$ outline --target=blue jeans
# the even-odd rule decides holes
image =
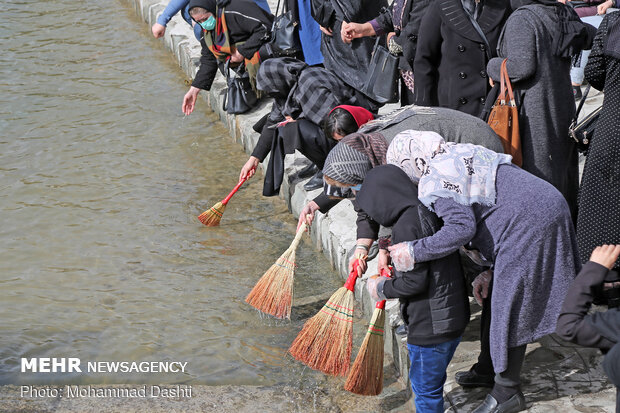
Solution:
[[[460,341],[460,337],[450,341],[439,344],[427,346],[420,346],[407,344],[411,364],[409,375],[413,392],[415,395],[415,407],[417,413],[444,413],[443,402],[443,386],[446,380],[446,370]]]

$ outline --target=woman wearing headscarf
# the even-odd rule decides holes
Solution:
[[[601,114],[591,141],[584,169],[579,196],[579,209],[577,221],[577,237],[581,259],[583,263],[595,246],[606,244],[620,244],[620,112],[620,13],[615,12],[605,16],[597,33],[585,73],[588,81],[595,88],[605,92]],[[615,265],[615,270],[620,270],[620,259]]]
[[[583,23],[571,8],[555,0],[510,0],[514,11],[506,22],[498,43],[498,57],[491,59],[487,66],[487,72],[494,82],[500,82],[500,68],[503,60],[507,59],[506,67],[519,104],[519,122],[523,161],[522,168],[552,184],[564,195],[575,219],[578,184],[578,156],[576,146],[568,137],[568,131],[575,109],[570,77],[571,57],[590,46],[593,35],[593,27]]]
[[[399,65],[401,92],[400,102],[402,106],[413,104],[414,81],[413,72],[413,65],[416,52],[418,33],[422,19],[431,0],[395,0],[389,9],[382,9],[381,14],[366,23],[345,22],[341,28],[341,38],[346,43],[351,43],[354,39],[371,36],[381,36],[387,33],[387,42],[388,48],[392,54],[400,56]]]
[[[385,164],[385,155],[387,148],[396,135],[405,130],[429,130],[438,133],[450,142],[479,144],[491,150],[499,152],[503,151],[499,138],[487,124],[478,118],[452,109],[410,106],[401,108],[389,114],[367,123],[356,133],[345,137],[332,150],[328,156],[324,169],[324,175],[334,178],[337,174],[345,185],[353,186],[362,183],[366,172],[375,166]],[[323,193],[307,204],[301,211],[298,226],[305,220],[310,225],[317,210],[325,214],[340,201],[329,197],[346,197],[348,191],[326,182]],[[362,213],[358,218],[357,229],[357,245],[354,255],[364,255],[378,235],[379,230],[378,226],[370,225]],[[356,175],[337,172],[342,167],[347,168],[348,161],[353,162],[359,161],[361,167]],[[361,265],[360,272],[365,272],[365,266]]]
[[[194,109],[195,103],[200,90],[210,90],[219,65],[229,60],[232,67],[243,64],[250,77],[250,84],[260,98],[260,93],[256,88],[256,77],[261,61],[259,50],[263,44],[269,41],[273,16],[260,7],[255,2],[248,0],[190,0],[188,7],[189,13],[193,20],[203,28],[201,43],[201,52],[200,65],[190,88],[183,100],[182,109],[185,115],[191,114]]]
[[[325,68],[329,69],[348,85],[360,91],[365,81],[375,40],[367,38],[354,40],[352,44],[345,44],[340,37],[341,27],[344,22],[365,22],[377,16],[383,8],[388,6],[387,0],[311,0],[312,10],[312,15],[320,26],[322,32],[321,51],[323,55]]]
[[[257,78],[258,88],[274,98],[271,112],[262,128],[260,137],[250,157],[240,171],[240,179],[254,174],[257,166],[271,153],[264,180],[263,196],[273,196],[278,194],[284,175],[284,159],[286,154],[291,154],[298,150],[315,165],[307,175],[315,175],[303,186],[307,190],[313,190],[322,187],[322,168],[328,153],[337,143],[325,135],[322,126],[325,120],[334,109],[342,110],[363,121],[357,127],[375,117],[370,111],[360,106],[340,105],[347,102],[353,105],[366,105],[366,98],[345,84],[325,68],[311,67],[300,61],[290,58],[274,58],[266,61],[261,67]],[[303,178],[307,177],[305,170],[299,177]]]
[[[486,66],[490,59],[496,55],[496,46],[501,29],[510,12],[509,2],[503,0],[436,0],[430,4],[419,29],[417,47],[413,69],[415,76],[414,89],[415,93],[414,102],[419,105],[440,106],[458,110],[478,117],[484,106],[489,87],[486,70]]]
[[[369,278],[366,285],[373,299],[399,298],[402,317],[408,327],[407,344],[410,361],[409,377],[415,398],[416,411],[428,413],[444,413],[443,386],[446,379],[446,371],[469,319],[469,306],[458,254],[453,253],[439,259],[418,264],[411,271],[395,273],[393,278]],[[417,199],[417,188],[400,169],[392,165],[383,165],[369,171],[363,186],[356,196],[357,204],[378,224],[393,227],[392,238],[396,242],[420,238],[431,235],[440,229],[441,225],[437,217]]]
[[[444,221],[442,228],[432,236],[390,246],[391,257],[395,267],[401,271],[408,271],[417,263],[436,259],[454,252],[462,246],[478,251],[481,257],[493,263],[492,290],[490,310],[490,353],[495,374],[495,385],[483,403],[475,409],[474,413],[503,412],[517,412],[525,409],[525,400],[520,388],[520,373],[525,353],[526,345],[554,331],[563,300],[580,264],[577,258],[575,237],[569,209],[565,199],[552,185],[513,165],[509,155],[495,153],[476,145],[446,143],[441,136],[431,132],[405,131],[397,136],[389,147],[386,157],[388,162],[401,168],[418,187],[418,199]],[[474,280],[478,295],[488,287],[489,280]]]

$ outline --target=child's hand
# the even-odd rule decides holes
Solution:
[[[594,262],[604,266],[611,270],[620,255],[620,245],[603,245],[595,248],[591,255],[590,260]]]

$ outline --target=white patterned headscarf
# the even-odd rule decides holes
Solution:
[[[452,198],[457,202],[464,205],[471,205],[475,203],[486,205],[494,205],[496,200],[496,193],[495,186],[497,167],[501,164],[510,164],[512,159],[510,155],[500,154],[478,145],[468,144],[446,143],[442,137],[435,132],[407,130],[398,134],[391,143],[387,151],[386,158],[388,164],[394,164],[403,170],[413,182],[418,184],[418,197],[422,203],[432,210],[433,203],[439,198]]]

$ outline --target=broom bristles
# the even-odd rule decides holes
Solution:
[[[307,227],[306,223],[302,223],[297,232],[290,246],[264,274],[246,298],[246,302],[260,311],[278,318],[286,318],[290,319],[293,293],[293,281],[295,266],[296,250]]]
[[[207,226],[218,226],[220,223],[223,214],[226,208],[226,204],[221,203],[223,202],[219,202],[198,216],[201,223]]]
[[[365,337],[345,383],[345,390],[361,395],[379,395],[383,387],[384,334],[385,314],[384,309],[376,308],[373,313],[367,333]]]
[[[315,316],[308,320],[290,347],[289,351],[294,358],[314,369],[319,370],[327,374],[338,376],[345,376],[350,366],[350,362],[352,346],[352,330],[354,295],[349,289],[342,287],[335,292],[323,307]]]
[[[293,283],[296,252],[291,245],[263,275],[245,299],[246,302],[260,311],[280,319],[285,318],[290,319],[293,291]]]

